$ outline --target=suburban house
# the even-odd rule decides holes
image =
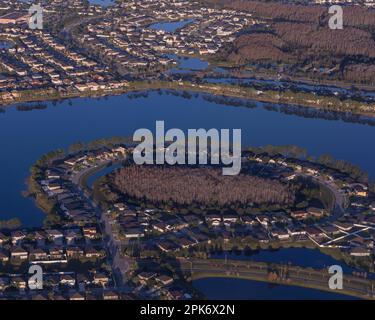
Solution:
[[[26,260],[28,259],[28,252],[21,247],[12,247],[10,250],[11,254],[11,258],[13,259]]]

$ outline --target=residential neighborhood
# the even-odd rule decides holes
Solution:
[[[288,182],[302,176],[308,177],[328,186],[334,195],[334,204],[332,209],[309,206],[304,209],[269,212],[259,212],[255,214],[217,213],[202,214],[169,212],[156,207],[143,208],[122,200],[122,196],[117,196],[105,185],[90,187],[83,183],[85,176],[103,168],[126,162],[132,149],[126,145],[115,145],[94,150],[82,151],[64,156],[57,156],[44,160],[43,171],[38,173],[37,183],[48,201],[52,201],[56,210],[50,223],[55,227],[36,230],[22,229],[0,234],[1,248],[0,259],[4,266],[28,264],[46,267],[48,276],[55,280],[52,292],[67,299],[89,299],[91,294],[101,294],[103,299],[110,299],[106,294],[121,295],[131,297],[177,299],[187,299],[196,296],[172,270],[156,265],[150,269],[152,259],[179,257],[208,257],[212,248],[219,247],[223,250],[230,250],[235,247],[244,249],[303,245],[322,249],[327,248],[338,250],[352,259],[371,259],[370,269],[374,268],[375,197],[366,184],[357,182],[347,173],[313,162],[264,153],[243,152],[243,161],[249,168],[262,167],[262,175]],[[18,288],[20,296],[25,297],[30,294],[25,283],[25,274],[10,275],[2,277],[2,293],[5,297],[8,291],[14,295],[14,287]],[[100,269],[71,270],[67,269],[75,261],[90,261],[91,266],[101,264]],[[97,188],[107,195],[106,200],[98,203],[90,188]],[[138,267],[132,267],[136,260]]]
[[[375,122],[375,10],[373,0],[303,0],[299,1],[237,0],[0,0],[0,131],[2,154],[0,164],[0,300],[185,300],[218,299],[375,299],[375,154],[372,150]],[[337,280],[332,287],[331,266],[337,267]]]

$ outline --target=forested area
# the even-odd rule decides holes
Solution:
[[[344,30],[331,30],[328,25],[329,15],[328,6],[318,5],[301,5],[278,2],[214,0],[205,0],[212,5],[251,12],[264,25],[251,28],[239,34],[236,40],[223,48],[217,55],[217,59],[237,66],[241,66],[251,63],[276,63],[288,65],[292,73],[304,74],[321,79],[335,79],[364,84],[375,84],[374,68],[375,60],[375,10],[359,6],[343,6],[343,13]]]
[[[276,204],[285,205],[293,204],[294,198],[294,194],[284,185],[277,181],[257,177],[243,174],[235,176],[223,176],[221,170],[217,168],[199,168],[177,167],[145,166],[132,165],[123,168],[113,174],[112,179],[113,185],[122,193],[130,198],[147,201],[156,204],[167,204],[172,203],[178,205],[188,206],[196,204],[205,207],[215,207],[224,208],[232,205],[245,206],[251,206],[254,204],[263,204],[272,205]]]

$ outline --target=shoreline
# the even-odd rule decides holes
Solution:
[[[191,283],[195,280],[213,278],[223,278],[238,279],[254,281],[259,281],[271,284],[295,286],[335,293],[345,294],[352,297],[371,300],[375,299],[371,292],[371,287],[373,284],[373,280],[353,276],[345,273],[343,289],[338,291],[333,291],[327,286],[330,275],[327,269],[321,269],[307,268],[291,265],[251,261],[243,261],[228,259],[229,260],[213,259],[202,259],[180,258],[179,260],[182,270],[187,274],[186,280]]]
[[[0,101],[0,108],[6,109],[20,103],[47,102],[79,98],[98,98],[108,96],[113,96],[148,90],[170,90],[194,92],[210,94],[216,96],[220,96],[252,100],[259,102],[293,106],[298,107],[312,108],[334,112],[342,112],[360,116],[375,118],[375,103],[363,103],[349,99],[343,100],[333,97],[320,96],[309,93],[285,91],[281,93],[277,91],[271,90],[260,91],[253,88],[240,87],[236,85],[204,83],[205,84],[197,84],[187,81],[177,81],[173,82],[165,81],[158,81],[150,82],[143,81],[141,82],[130,82],[119,89],[90,91],[82,92],[69,92],[64,94],[53,89],[39,91],[39,95],[30,93],[38,92],[37,90],[28,92],[26,96],[21,96],[13,100],[5,101]]]
[[[344,289],[340,292],[334,292],[328,288],[324,288],[317,285],[309,284],[311,285],[306,285],[306,282],[302,281],[298,282],[293,280],[293,283],[277,281],[271,281],[260,276],[255,275],[249,275],[243,276],[239,275],[230,275],[215,273],[210,273],[202,273],[197,276],[193,276],[190,283],[194,284],[194,281],[210,279],[229,279],[247,281],[252,281],[269,284],[292,287],[298,287],[307,289],[320,291],[343,295],[344,296],[353,298],[357,298],[361,300],[374,300],[375,298],[368,297],[364,297],[364,296],[360,294],[356,295],[351,292]]]

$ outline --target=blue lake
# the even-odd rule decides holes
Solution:
[[[267,110],[262,107],[250,108],[219,105],[205,100],[201,95],[190,99],[153,92],[147,96],[129,99],[127,95],[98,99],[75,99],[70,102],[64,101],[58,104],[47,103],[48,109],[22,112],[13,107],[8,108],[4,113],[0,113],[0,144],[3,155],[0,159],[0,174],[2,178],[0,186],[0,220],[18,216],[26,226],[39,226],[44,216],[34,205],[33,201],[22,197],[21,192],[26,189],[25,181],[29,174],[29,168],[42,154],[58,148],[66,147],[78,141],[88,142],[95,139],[116,136],[131,136],[138,128],[148,128],[154,131],[156,120],[165,120],[166,129],[175,127],[185,130],[189,128],[242,128],[242,146],[251,145],[257,146],[269,144],[279,145],[294,144],[305,148],[313,155],[329,153],[336,158],[353,162],[369,172],[375,179],[375,153],[373,149],[375,128],[367,125],[311,118],[305,118]]]
[[[114,0],[89,0],[89,3],[92,5],[99,5],[104,7],[108,7],[108,6],[116,4]]]
[[[327,292],[313,289],[309,289],[301,287],[284,285],[274,285],[264,282],[238,279],[220,278],[207,278],[194,281],[193,286],[204,294],[208,299],[219,300],[317,300],[358,300],[355,298],[333,292]]]
[[[171,22],[163,22],[155,23],[150,25],[149,28],[155,30],[161,30],[172,33],[176,31],[177,29],[181,28],[190,23],[194,21],[193,19],[188,19],[190,20],[186,20]]]
[[[317,249],[297,248],[284,248],[277,250],[266,250],[254,251],[249,255],[244,254],[238,255],[234,253],[226,253],[227,259],[240,260],[249,260],[270,263],[274,263],[289,264],[304,267],[310,267],[318,269],[327,268],[332,265],[339,264],[343,268],[343,272],[350,274],[355,270],[328,255],[323,253]],[[212,258],[224,258],[225,254],[216,255],[212,255]]]
[[[194,70],[203,70],[207,68],[209,64],[205,61],[199,58],[193,57],[185,57],[179,56],[175,54],[167,54],[166,56],[175,60],[179,63],[178,68],[173,68],[168,72],[175,73],[188,73]],[[188,19],[190,20],[185,20],[173,22],[163,22],[152,24],[147,28],[157,30],[161,30],[172,33],[176,31],[177,29],[181,28],[194,21],[194,19]]]
[[[179,57],[175,55],[169,53],[168,57],[172,58],[178,62],[178,67],[174,68],[173,68],[168,72],[175,73],[191,73],[192,71],[205,70],[209,65],[209,63],[199,58],[193,57]]]
[[[121,164],[118,163],[118,164],[111,165],[101,169],[101,170],[89,176],[87,180],[87,186],[90,188],[92,188],[96,180],[100,178],[121,167]]]
[[[261,79],[249,78],[239,79],[227,77],[228,78],[209,78],[209,77],[204,80],[210,83],[224,83],[242,85],[260,85],[262,84],[272,86],[276,90],[280,89],[295,88],[300,91],[309,92],[315,92],[319,91],[320,94],[326,94],[335,95],[339,94],[344,96],[349,97],[354,93],[368,100],[373,101],[375,100],[375,92],[369,91],[360,91],[362,90],[352,91],[347,89],[326,85],[322,85],[318,86],[310,84],[289,81],[282,81],[266,79]],[[225,73],[225,70],[220,70],[221,73]]]

